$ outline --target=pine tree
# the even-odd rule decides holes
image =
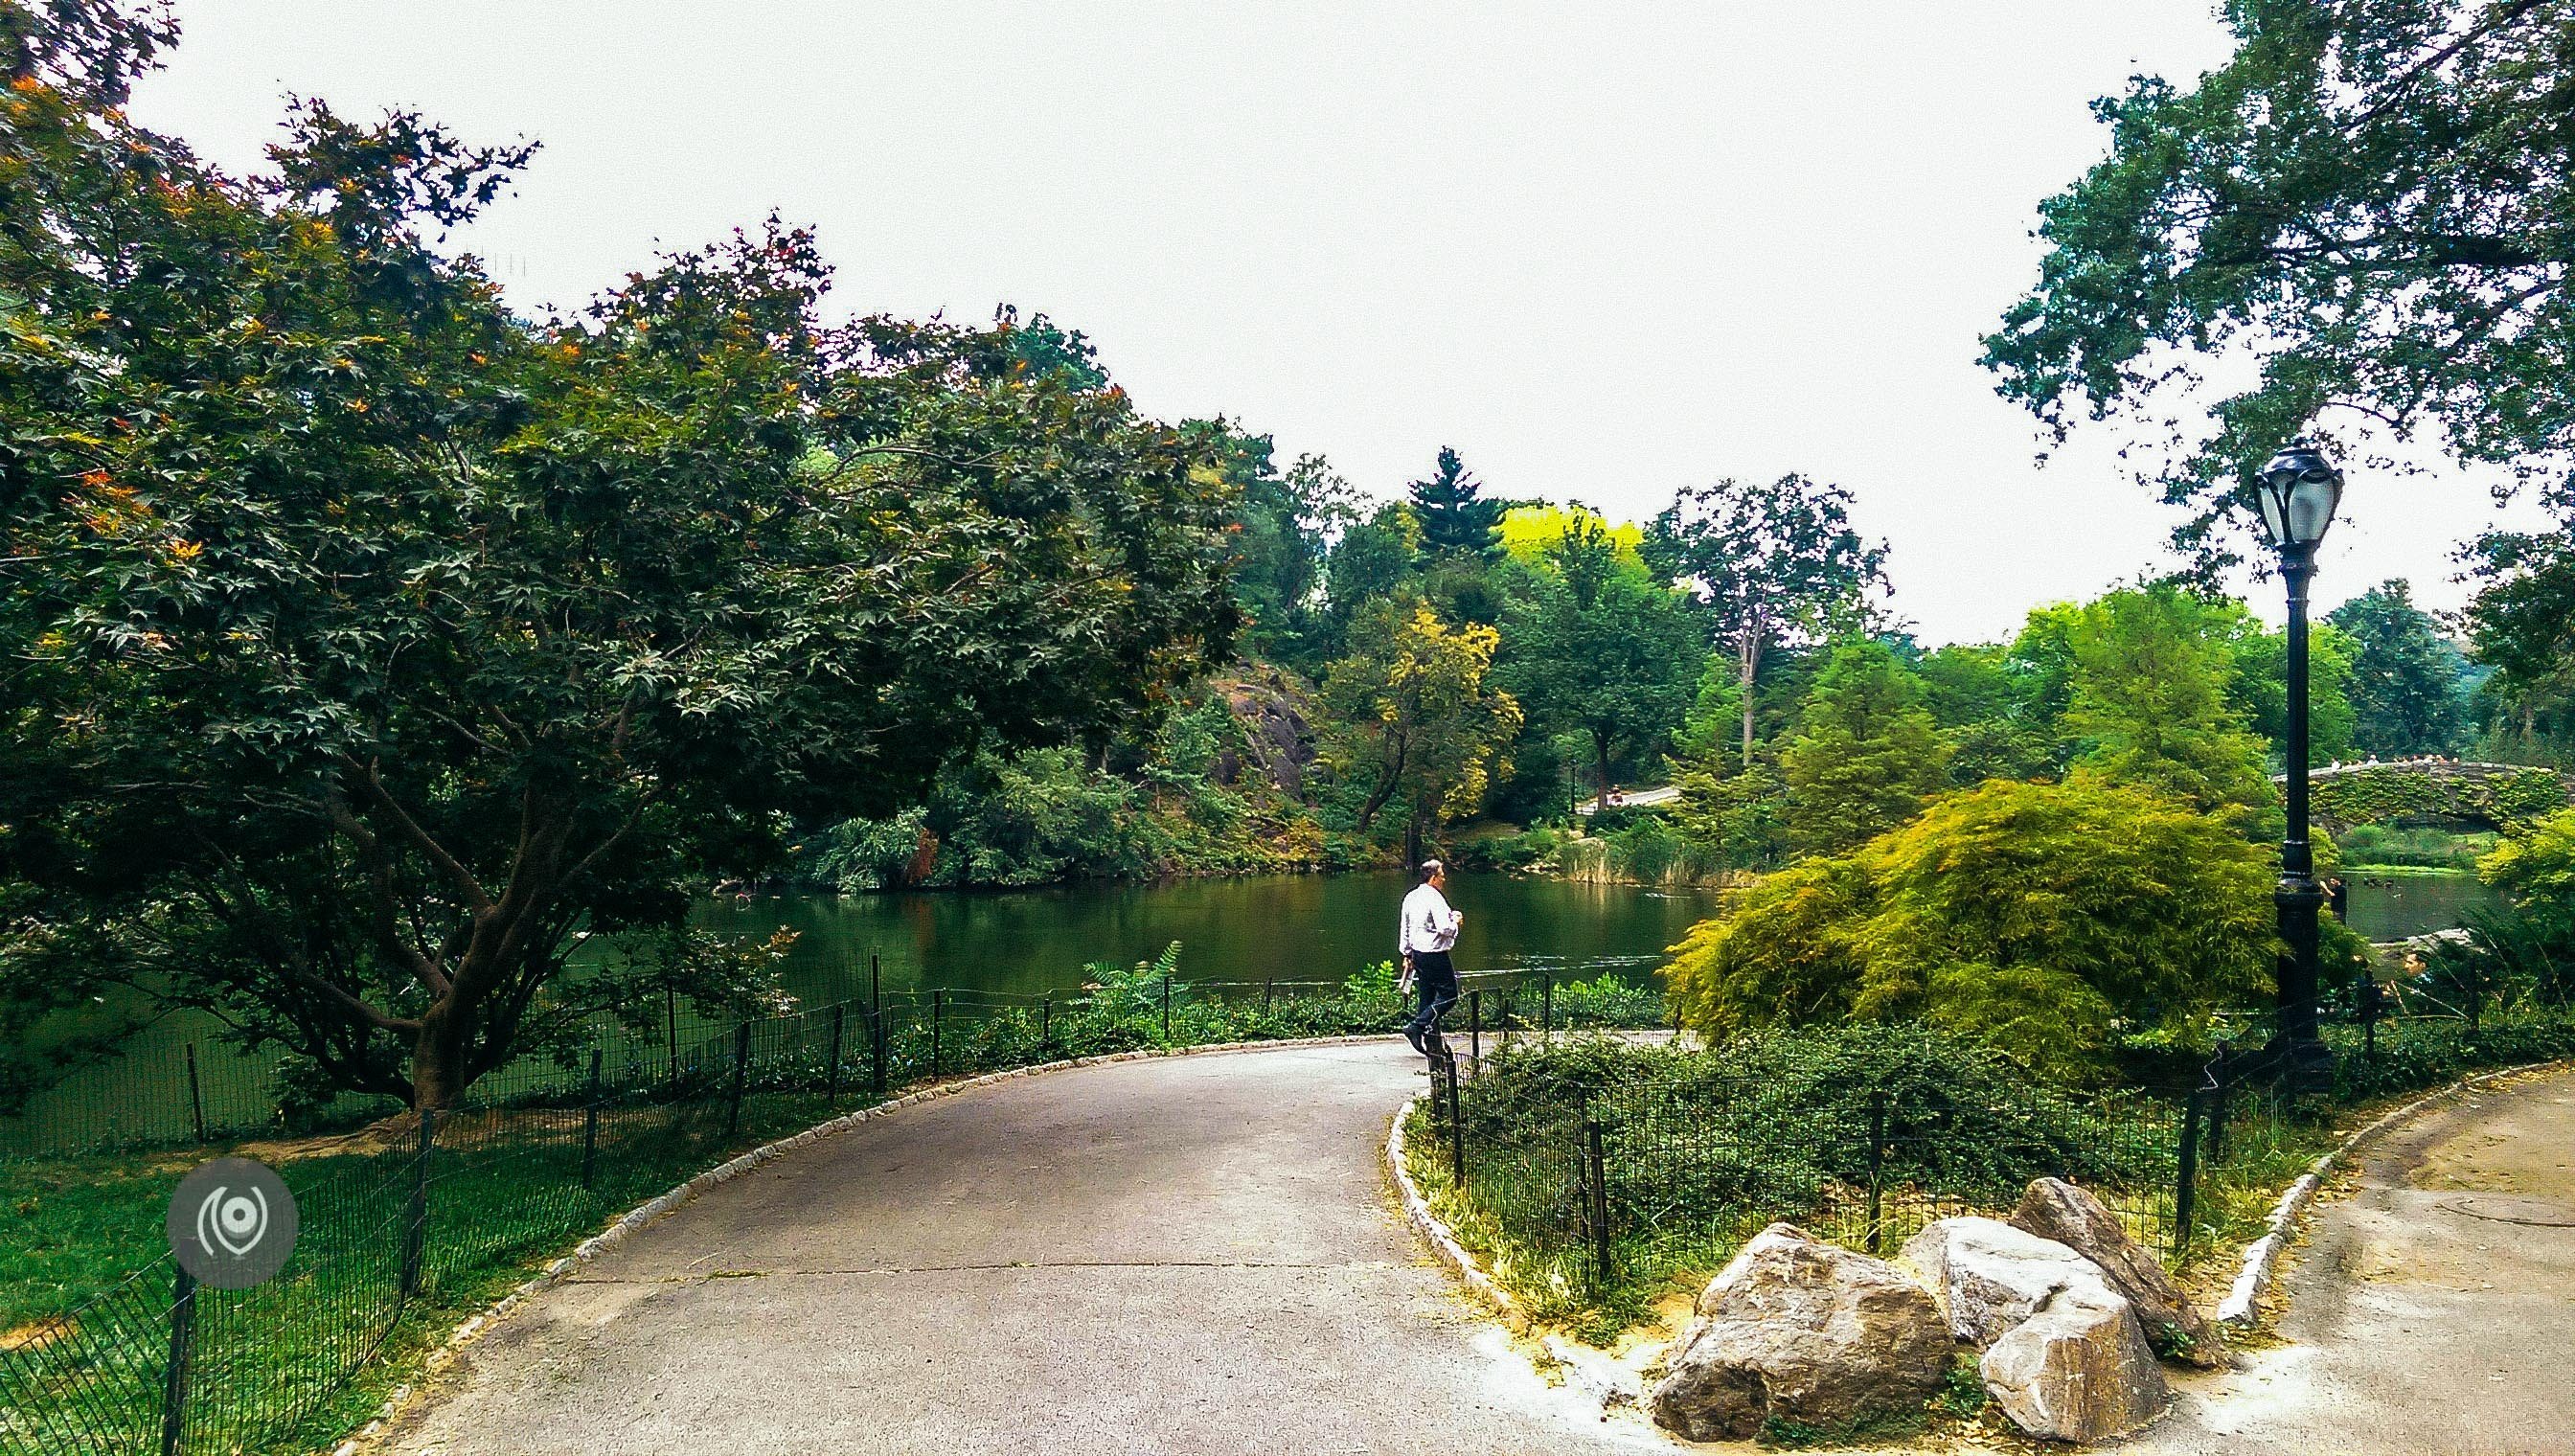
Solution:
[[[1421,551],[1424,559],[1463,558],[1490,563],[1501,555],[1499,524],[1504,510],[1503,503],[1481,497],[1482,485],[1466,470],[1455,450],[1443,446],[1438,452],[1434,472],[1428,479],[1411,483],[1409,488],[1421,531]]]
[[[1808,700],[1802,732],[1781,751],[1781,768],[1787,787],[1786,826],[1791,846],[1801,852],[1832,852],[1862,842],[1911,818],[1928,795],[1945,787],[1948,752],[1929,712],[1920,705],[1921,689],[1889,649],[1872,641],[1837,648]]]

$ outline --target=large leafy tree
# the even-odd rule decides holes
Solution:
[[[1912,817],[1928,795],[1944,787],[1950,747],[1942,739],[1917,682],[1889,648],[1873,641],[1838,647],[1809,695],[1800,731],[1781,749],[1780,766],[1785,785],[1785,825],[1792,847],[1803,853],[1846,849]]]
[[[1869,593],[1883,585],[1884,545],[1868,545],[1848,523],[1849,494],[1840,488],[1791,474],[1766,483],[1726,479],[1704,488],[1685,488],[1649,526],[1644,547],[1650,562],[1691,586],[1708,609],[1714,640],[1735,659],[1742,762],[1747,770],[1753,762],[1756,683],[1765,652],[1779,645],[1817,642],[1861,616]]]
[[[2250,383],[2216,402],[2213,434],[2154,454],[2166,499],[2194,508],[2184,538],[2213,546],[2213,526],[2248,499],[2249,471],[2283,442],[2318,425],[2374,421],[2401,438],[2425,426],[2462,459],[2498,465],[2564,495],[2575,453],[2575,378],[2566,350],[2575,315],[2564,284],[2575,249],[2575,182],[2565,165],[2575,113],[2564,76],[2575,7],[2569,0],[2230,0],[2224,11],[2239,40],[2233,58],[2186,90],[2150,76],[2094,106],[2112,136],[2110,156],[2040,208],[2041,278],[1984,343],[2001,388],[2061,436],[2082,416],[2122,415],[2155,430],[2163,386],[2210,387],[2216,359],[2251,356]]]
[[[1424,841],[1441,823],[1474,814],[1496,777],[1508,773],[1507,751],[1523,725],[1522,709],[1491,680],[1499,636],[1491,627],[1468,624],[1451,627],[1418,600],[1395,599],[1363,612],[1353,626],[1350,655],[1330,666],[1320,696],[1332,718],[1320,753],[1352,798],[1352,825],[1362,835],[1373,833],[1389,808],[1400,814],[1406,863],[1419,862]]]
[[[503,190],[524,149],[475,149],[404,113],[364,126],[305,105],[263,177],[227,177],[104,104],[165,32],[94,7],[9,8],[0,237],[0,646],[13,666],[0,733],[0,876],[23,887],[4,988],[36,1000],[116,979],[304,1054],[335,1084],[444,1105],[518,1050],[632,997],[616,956],[570,964],[585,931],[633,945],[675,940],[690,878],[773,866],[793,821],[897,809],[958,754],[1095,732],[1228,646],[1226,500],[1184,440],[1070,368],[1033,367],[1018,328],[817,323],[827,273],[809,237],[774,225],[635,276],[580,317],[533,326],[510,316],[477,268],[432,244]],[[669,974],[719,961],[686,951],[638,973]]]
[[[2355,714],[2354,741],[2362,751],[2391,756],[2453,749],[2465,730],[2464,657],[2440,634],[2433,620],[2413,604],[2408,582],[2393,579],[2336,608],[2327,619],[2350,642],[2352,662],[2346,688]]]
[[[1548,731],[1578,733],[1586,742],[1604,801],[1614,755],[1622,751],[1658,747],[1681,723],[1693,699],[1701,654],[1695,627],[1677,593],[1648,574],[1598,517],[1579,512],[1567,518],[1554,544],[1545,550],[1503,616],[1500,678],[1536,725]]]
[[[1727,895],[1717,915],[1699,923],[1676,949],[1666,975],[1687,1021],[1721,1037],[1773,1024],[1919,1019],[1989,1041],[2050,1076],[2077,1079],[2101,1073],[2115,1031],[2184,1027],[2209,1009],[2259,992],[2276,950],[2267,855],[2212,819],[2146,790],[2083,780],[2057,784],[1994,782],[1937,800],[1912,821],[1845,854],[1810,857]]]

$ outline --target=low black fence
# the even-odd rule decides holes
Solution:
[[[1430,1168],[1447,1186],[1447,1208],[1499,1277],[1553,1314],[1600,1307],[1676,1272],[1713,1269],[1762,1226],[1783,1219],[1850,1248],[1889,1254],[1928,1222],[1963,1213],[2008,1214],[2032,1178],[2061,1177],[2093,1192],[2144,1245],[2177,1264],[2230,1215],[2210,1201],[2222,1195],[2249,1206],[2311,1157],[2331,1109],[2444,1082],[2471,1069],[2575,1054],[2575,1018],[2496,1020],[2378,1015],[2325,1026],[2336,1057],[2329,1075],[2300,1077],[2262,1053],[2264,1025],[2248,1026],[2177,1089],[2072,1095],[2025,1082],[1941,1093],[1917,1081],[1812,1085],[1786,1095],[1773,1078],[1734,1073],[1722,1053],[1569,1066],[1485,1056],[1477,1038],[1450,1036],[1453,1055],[1435,1078],[1420,1127]]]
[[[425,1341],[609,1217],[745,1148],[935,1080],[1135,1048],[1390,1030],[1400,1013],[1392,991],[1321,981],[1201,982],[1129,975],[1112,984],[1019,995],[942,986],[749,1020],[686,1037],[673,1011],[660,1028],[606,1030],[584,1054],[520,1063],[476,1081],[462,1106],[418,1113],[403,1111],[340,1131],[231,1148],[273,1163],[298,1199],[302,1235],[279,1277],[246,1292],[193,1286],[165,1250],[159,1200],[126,1210],[139,1263],[54,1316],[11,1330],[0,1348],[0,1453],[231,1452],[325,1438],[361,1420],[378,1396],[352,1379],[391,1347]],[[1470,1040],[1656,1020],[1662,1002],[1651,990],[1533,975],[1474,977],[1471,1009],[1451,1022]],[[135,1180],[163,1200],[192,1160],[176,1159],[166,1179]]]

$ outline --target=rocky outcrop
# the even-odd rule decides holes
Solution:
[[[2058,1294],[1995,1341],[1980,1362],[1979,1371],[1988,1394],[2014,1424],[2029,1435],[2081,1444],[2105,1440],[2136,1431],[2152,1421],[2170,1400],[2169,1388],[2132,1310],[2114,1295],[2107,1303],[2069,1290]]]
[[[1656,1422],[1692,1440],[1748,1438],[1774,1418],[1830,1432],[1873,1416],[1913,1414],[1941,1386],[1953,1345],[1931,1296],[1891,1264],[1818,1241],[1791,1225],[1776,1222],[1749,1241],[1703,1291],[1692,1322],[1647,1400]]]
[[[1249,677],[1222,680],[1213,685],[1223,696],[1241,729],[1242,753],[1250,757],[1252,767],[1269,778],[1279,791],[1290,797],[1302,797],[1304,768],[1315,758],[1314,735],[1301,709],[1298,697],[1286,676],[1270,669],[1265,680]],[[1235,784],[1246,766],[1234,747],[1227,747],[1211,767],[1211,776],[1223,784]]]
[[[2070,1248],[2098,1267],[2113,1288],[2125,1297],[2143,1327],[2150,1345],[2159,1353],[2206,1369],[2225,1363],[2225,1346],[2217,1326],[2203,1315],[2174,1284],[2157,1257],[2131,1237],[2113,1214],[2086,1190],[2054,1177],[2031,1181],[2009,1220],[2011,1226]]]
[[[2097,1441],[2143,1427],[2168,1402],[2170,1393],[2136,1313],[2102,1267],[2067,1245],[1990,1218],[1964,1217],[1935,1221],[1906,1243],[1901,1257],[1929,1280],[1950,1329],[1958,1338],[1986,1350],[1979,1367],[1987,1392],[2017,1426],[2030,1434],[2065,1441]]]

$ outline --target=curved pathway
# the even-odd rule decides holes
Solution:
[[[2239,1366],[2188,1392],[2165,1423],[2122,1450],[2207,1456],[2223,1453],[2330,1452],[2354,1456],[2575,1453],[2575,1071],[2497,1086],[2426,1114],[2383,1140],[2362,1161],[2354,1191],[2318,1208],[2299,1260],[2282,1285],[2289,1302],[2278,1329],[2288,1343],[2250,1353]]]
[[[1009,1081],[866,1122],[720,1186],[647,1228],[495,1327],[373,1449],[424,1456],[662,1453],[1238,1453],[1421,1452],[1581,1455],[1659,1445],[1601,1422],[1598,1407],[1548,1387],[1428,1257],[1391,1205],[1379,1168],[1387,1118],[1419,1086],[1418,1058],[1391,1042],[1198,1055],[1097,1066]]]

